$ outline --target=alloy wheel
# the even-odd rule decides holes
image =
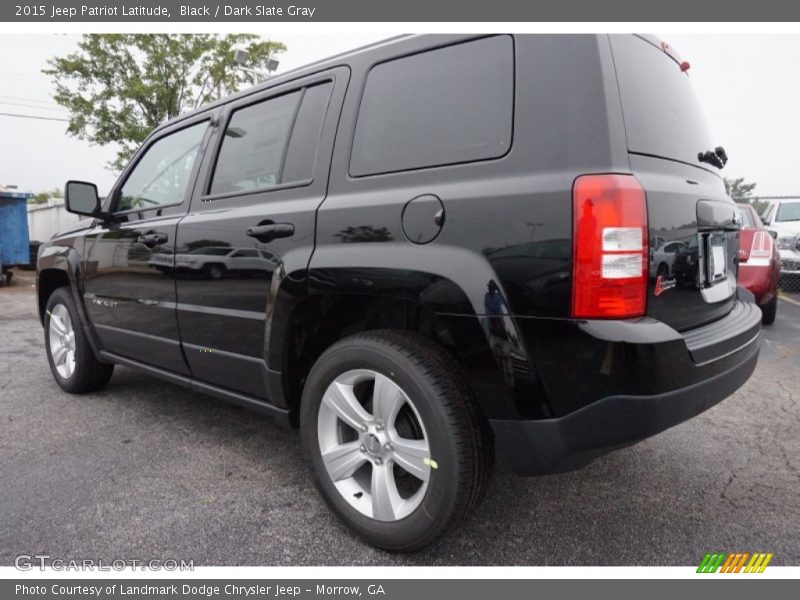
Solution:
[[[49,346],[51,358],[59,375],[65,379],[69,379],[75,371],[76,349],[75,331],[67,308],[62,304],[55,304],[49,314]]]
[[[317,433],[322,460],[328,475],[343,498],[353,507],[366,516],[381,521],[397,521],[409,515],[421,505],[427,491],[431,468],[429,440],[418,411],[406,393],[388,377],[373,370],[359,369],[342,373],[326,389],[319,409]]]

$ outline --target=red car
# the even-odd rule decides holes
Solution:
[[[749,205],[740,205],[743,222],[740,238],[739,263],[739,284],[746,288],[755,295],[757,303],[762,311],[762,323],[771,325],[775,319],[777,307],[777,287],[780,274],[780,257],[773,239],[753,207]]]

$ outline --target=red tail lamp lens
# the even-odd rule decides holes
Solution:
[[[633,175],[608,175],[588,175],[577,177],[573,187],[573,275],[572,316],[579,318],[628,318],[641,316],[645,314],[648,271],[648,228],[645,190]]]

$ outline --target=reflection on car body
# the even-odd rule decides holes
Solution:
[[[223,246],[205,246],[181,253],[177,253],[173,256],[168,253],[154,253],[150,258],[148,264],[161,270],[174,270],[178,272],[200,273],[205,277],[211,279],[218,279],[231,272],[250,273],[256,276],[260,275],[269,276],[277,265],[277,258],[271,253],[264,250],[252,248],[235,248]]]
[[[656,276],[669,277],[673,276],[673,266],[677,252],[687,247],[687,243],[683,241],[673,240],[673,241],[662,243],[654,249],[651,253],[650,272]]]

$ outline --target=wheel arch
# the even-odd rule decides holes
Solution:
[[[44,317],[46,305],[49,298],[55,290],[61,287],[70,287],[79,310],[84,311],[77,292],[77,285],[80,275],[80,259],[75,249],[70,246],[48,245],[41,250],[37,262],[37,300],[40,322],[44,323]]]
[[[273,279],[266,340],[271,395],[276,403],[291,410],[297,408],[306,376],[317,357],[330,345],[352,333],[389,328],[419,332],[431,339],[455,357],[473,388],[483,414],[490,418],[513,418],[530,411],[534,372],[512,317],[485,316],[483,308],[487,282],[498,280],[487,261],[481,256],[459,249],[425,249],[429,259],[405,251],[401,248],[361,248],[355,255],[348,249],[328,253],[316,251],[307,270],[300,269],[288,274],[278,269]],[[511,366],[506,346],[512,343],[516,346],[518,369]],[[443,263],[461,275],[461,279],[444,276]]]
[[[45,247],[40,253],[37,263],[37,305],[40,321],[43,326],[47,303],[54,290],[64,287],[68,287],[77,309],[80,325],[88,338],[89,344],[98,361],[105,362],[99,359],[100,344],[88,318],[82,295],[82,264],[77,250],[71,246],[54,245]]]

